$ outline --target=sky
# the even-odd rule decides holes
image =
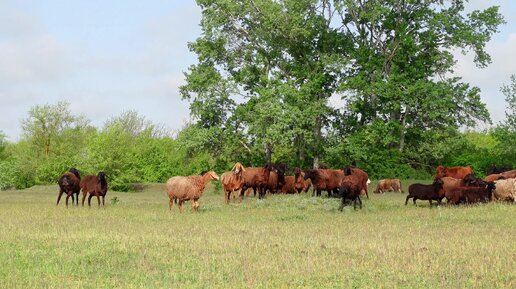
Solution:
[[[196,55],[188,50],[187,44],[200,36],[200,9],[193,0],[87,0],[0,0],[0,131],[7,135],[8,141],[18,141],[22,135],[21,120],[27,117],[30,108],[37,105],[55,104],[59,101],[69,101],[72,114],[85,116],[93,125],[100,127],[108,120],[132,109],[150,121],[175,131],[180,130],[189,120],[189,103],[181,100],[178,87],[184,83],[184,73],[191,64],[196,64]],[[509,83],[510,75],[516,73],[516,0],[472,0],[467,5],[468,9],[481,9],[493,5],[498,5],[507,22],[485,47],[493,61],[489,67],[482,69],[474,67],[472,55],[457,54],[458,63],[455,72],[466,82],[481,89],[481,96],[488,108],[495,123],[504,119],[505,98],[499,90],[502,85]]]

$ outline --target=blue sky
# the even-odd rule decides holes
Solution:
[[[71,104],[72,113],[85,115],[95,126],[101,126],[107,120],[128,110],[134,110],[148,119],[174,130],[179,130],[189,120],[188,103],[181,100],[177,88],[184,82],[183,71],[197,60],[195,55],[189,52],[186,45],[200,35],[200,10],[193,1],[175,1],[91,0],[87,1],[67,0],[0,0],[0,114],[0,129],[13,141],[19,140],[21,132],[20,121],[25,118],[30,107],[65,100]],[[503,119],[505,106],[504,97],[498,90],[503,83],[508,83],[510,74],[516,74],[516,61],[513,56],[516,49],[516,1],[504,0],[475,0],[466,5],[470,8],[479,9],[498,4],[508,23],[500,28],[501,32],[486,46],[494,61],[487,69],[478,69],[471,63],[472,56],[457,54],[458,62],[456,73],[472,85],[482,88],[482,98],[487,104],[494,121]]]

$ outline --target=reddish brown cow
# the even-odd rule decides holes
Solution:
[[[445,177],[452,177],[458,179],[463,179],[466,175],[474,173],[472,169],[468,166],[464,167],[448,167],[438,166],[436,170],[436,174],[434,178],[434,180],[436,180]]]
[[[374,193],[378,193],[382,194],[386,191],[391,191],[403,193],[402,189],[401,188],[401,181],[398,179],[384,179],[379,181],[378,182],[378,183]]]
[[[314,188],[314,190],[317,196],[320,196],[322,190],[326,190],[328,192],[328,196],[332,196],[333,192],[337,193],[341,182],[344,177],[344,173],[342,170],[320,169],[308,169],[310,170],[305,170],[305,174],[304,179],[310,179]]]
[[[341,197],[341,204],[338,210],[342,211],[347,202],[349,201],[353,202],[354,208],[356,211],[357,201],[360,205],[360,209],[362,209],[362,204],[360,196],[362,189],[362,181],[360,176],[351,174],[347,175],[342,179],[341,184],[339,189],[339,193]]]
[[[361,187],[362,185],[361,191],[361,195],[363,191],[368,199],[368,180],[369,182],[368,174],[364,171],[358,168],[357,168],[349,166],[344,169],[344,174],[347,176],[352,175],[356,175],[360,181]]]
[[[281,192],[285,194],[293,194],[297,192],[295,186],[295,176],[285,176],[285,181],[282,187],[281,188]]]
[[[487,183],[488,182],[494,181],[502,179],[506,179],[501,173],[499,174],[491,174],[485,177],[484,179]]]
[[[459,187],[453,190],[451,195],[452,195],[450,199],[448,199],[448,203],[451,204],[467,203],[488,202],[492,197],[493,191],[496,187],[494,182],[488,182],[486,186],[478,187]]]
[[[304,176],[305,176],[304,172],[302,172],[300,168],[296,168],[294,169],[295,185],[294,183],[295,188],[298,193],[303,192],[307,193],[312,184],[310,180],[308,179],[305,180]]]
[[[226,203],[229,203],[231,193],[233,193],[233,199],[235,199],[235,195],[234,191],[237,191],[241,189],[243,182],[242,174],[246,170],[241,163],[237,162],[235,164],[230,172],[226,172],[221,175],[220,180],[222,184],[225,193],[225,197]]]
[[[270,173],[273,169],[272,164],[268,163],[263,167],[259,168],[253,167],[246,168],[242,175],[243,181],[242,188],[240,192],[240,202],[242,199],[245,191],[249,188],[257,188],[259,192],[259,198],[263,198],[265,195],[265,188],[267,184],[269,179]]]
[[[516,170],[510,170],[512,171],[508,171],[501,173],[503,177],[507,178],[505,179],[516,178]]]

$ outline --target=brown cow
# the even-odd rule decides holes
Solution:
[[[369,200],[368,193],[368,185],[370,182],[368,176],[368,174],[364,171],[358,168],[350,166],[347,167],[343,169],[344,173],[346,176],[352,175],[356,175],[359,179],[362,187],[361,189],[361,193],[363,196],[364,192],[366,196]]]
[[[434,180],[436,180],[445,177],[452,177],[458,179],[463,179],[466,175],[474,173],[470,166],[462,167],[448,167],[438,166],[436,170],[436,176],[435,174]]]
[[[448,201],[449,204],[469,203],[486,202],[490,201],[492,197],[493,191],[496,187],[495,182],[488,182],[487,185],[480,187],[471,186],[467,187],[459,187],[453,190],[451,194],[452,196]]]
[[[501,173],[503,177],[507,178],[505,179],[516,178],[516,170],[510,170],[512,171],[508,171]]]
[[[502,179],[506,179],[501,173],[499,174],[491,174],[485,177],[484,179],[487,183],[488,182],[494,181]]]
[[[374,193],[378,193],[382,194],[387,191],[391,191],[403,193],[401,186],[401,181],[398,179],[381,179],[383,180],[379,180],[376,188],[374,192]]]

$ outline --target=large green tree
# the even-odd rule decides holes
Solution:
[[[264,0],[256,1],[232,1],[228,0],[210,1],[196,1],[202,9],[202,36],[188,46],[198,55],[199,63],[190,67],[186,74],[187,84],[181,88],[183,97],[191,100],[191,113],[199,119],[199,124],[204,127],[222,126],[236,136],[243,149],[252,152],[251,147],[262,147],[265,154],[265,160],[270,161],[275,147],[282,144],[296,145],[298,157],[303,160],[307,154],[314,158],[317,165],[323,142],[324,129],[334,111],[327,101],[337,88],[337,83],[347,62],[345,49],[351,45],[345,35],[332,28],[332,16],[334,10],[328,1],[299,0],[281,1]]]
[[[357,1],[273,0],[238,1],[226,0],[197,0],[202,10],[202,35],[188,46],[197,54],[199,61],[185,73],[187,83],[181,89],[182,97],[191,101],[191,112],[198,120],[198,126],[209,130],[219,137],[215,152],[226,146],[224,139],[233,140],[252,155],[258,147],[264,154],[264,160],[271,160],[273,152],[289,150],[284,147],[293,147],[301,165],[305,159],[313,159],[314,166],[318,166],[319,158],[329,149],[328,135],[338,144],[356,132],[371,131],[369,141],[360,145],[382,146],[385,150],[397,148],[401,154],[409,145],[411,155],[420,155],[414,148],[422,141],[436,135],[430,131],[471,125],[477,121],[490,121],[489,115],[479,96],[479,89],[451,76],[455,65],[454,50],[473,51],[478,67],[485,67],[491,60],[484,47],[503,20],[496,7],[465,14],[465,1],[441,1],[361,0]],[[342,97],[345,107],[338,111],[329,103],[330,97]]]
[[[342,91],[346,93],[348,123],[359,129],[364,125],[378,121],[394,128],[398,139],[392,143],[403,152],[408,136],[412,137],[411,141],[418,143],[422,134],[428,129],[443,129],[448,127],[471,126],[477,121],[490,121],[489,114],[479,97],[479,89],[463,82],[459,77],[452,77],[456,61],[453,53],[457,51],[474,52],[476,66],[483,67],[490,63],[490,57],[485,50],[485,45],[503,21],[497,7],[491,7],[483,11],[475,11],[465,14],[465,1],[438,1],[360,0],[358,1],[339,1],[338,10],[343,28],[352,36],[354,47],[352,55],[353,61],[347,77],[342,81]]]

